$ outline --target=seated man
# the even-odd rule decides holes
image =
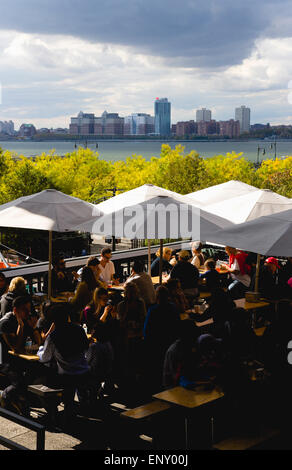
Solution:
[[[262,295],[265,298],[273,300],[280,298],[282,293],[282,288],[278,285],[276,275],[277,269],[280,269],[279,263],[275,257],[270,257],[265,260],[265,264],[261,267],[259,277],[259,291]]]
[[[132,271],[130,277],[127,279],[126,284],[130,282],[134,283],[138,288],[141,298],[145,301],[146,310],[151,305],[155,303],[156,298],[155,291],[151,278],[145,271],[145,267],[142,261],[136,260],[132,265]]]
[[[111,260],[112,254],[112,252],[110,248],[103,248],[101,252],[101,254],[100,263],[98,267],[99,269],[99,279],[104,283],[107,285],[112,283],[117,284],[119,283],[117,279],[115,277],[115,268],[114,264]]]
[[[65,408],[65,414],[67,418],[71,418],[74,410],[74,397],[76,389],[79,391],[79,397],[85,399],[87,386],[89,379],[89,367],[85,355],[89,345],[87,337],[83,328],[79,325],[69,322],[69,317],[71,313],[71,306],[68,304],[56,304],[52,313],[54,328],[48,335],[45,340],[44,345],[39,348],[38,355],[42,364],[50,363],[53,359],[57,365],[57,370],[56,385],[61,386],[64,390],[63,397]]]
[[[179,279],[181,285],[182,291],[183,289],[185,295],[192,297],[197,297],[199,292],[198,289],[199,272],[197,268],[189,262],[189,251],[183,250],[178,253],[178,262],[173,268],[170,274],[170,279]]]
[[[74,292],[77,284],[78,279],[78,275],[75,271],[71,273],[66,271],[65,264],[64,255],[57,255],[53,261],[52,278],[52,292],[54,295],[61,292]],[[45,291],[48,292],[48,277],[46,277],[45,282]]]
[[[31,317],[30,312],[31,303],[28,296],[16,297],[13,303],[13,310],[5,315],[0,321],[0,340],[2,348],[2,369],[8,376],[11,383],[1,394],[0,401],[2,407],[9,408],[17,412],[22,412],[17,404],[22,397],[24,404],[26,400],[26,388],[29,383],[30,376],[29,371],[25,370],[24,364],[19,362],[15,357],[8,355],[9,350],[20,352],[24,351],[26,339],[29,337],[39,345],[41,344],[41,337],[36,327],[37,317]]]

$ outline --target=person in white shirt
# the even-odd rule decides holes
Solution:
[[[203,266],[205,261],[204,257],[202,253],[203,244],[199,241],[196,241],[191,243],[191,247],[193,256],[191,263],[198,269],[202,267]]]
[[[146,310],[151,305],[155,303],[156,299],[155,289],[154,288],[151,277],[145,272],[145,267],[143,262],[137,260],[132,263],[132,271],[130,277],[126,280],[126,284],[130,283],[134,283],[138,288],[141,298],[145,301]]]
[[[246,257],[247,255],[233,247],[226,246],[225,250],[229,257],[229,264],[224,264],[222,265],[230,274],[232,282],[228,285],[228,290],[233,300],[245,297],[245,292],[247,292],[251,282],[250,274],[249,276],[248,271],[248,267],[245,262]]]
[[[103,283],[110,284],[113,283],[117,285],[118,281],[114,279],[115,269],[114,263],[111,261],[112,253],[110,248],[103,248],[101,252],[101,255],[99,267],[100,271],[99,278]]]

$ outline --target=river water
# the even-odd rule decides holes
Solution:
[[[98,152],[101,159],[115,161],[122,160],[134,154],[141,155],[148,160],[153,156],[159,156],[162,143],[168,143],[173,148],[179,144],[184,145],[186,153],[195,150],[202,156],[206,158],[221,154],[226,156],[226,153],[234,151],[237,153],[242,152],[243,156],[252,161],[256,161],[258,145],[266,150],[266,154],[263,157],[261,149],[260,156],[260,160],[274,157],[274,149],[269,148],[272,142],[266,141],[240,141],[208,142],[172,141],[168,142],[154,141],[103,141],[97,141],[98,148],[96,148],[96,143],[89,143],[88,147],[93,150]],[[0,147],[11,151],[19,155],[23,155],[28,157],[42,154],[43,152],[47,153],[53,150],[59,155],[64,155],[75,150],[74,142],[56,141],[37,142],[31,141],[0,141]],[[277,141],[277,157],[283,156],[292,155],[292,140],[288,141]]]

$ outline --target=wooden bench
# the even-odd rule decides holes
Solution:
[[[269,429],[263,429],[260,433],[248,436],[249,435],[243,436],[235,436],[224,440],[217,443],[213,445],[213,449],[220,450],[247,450],[255,447],[260,445],[279,434],[279,430]]]
[[[157,419],[154,424],[151,419],[160,417],[171,408],[174,408],[169,404],[160,400],[156,400],[151,402],[123,412],[119,415],[128,420],[132,424],[127,433],[127,439],[132,438],[135,443],[138,437],[140,443],[144,440],[144,446],[146,442],[151,445],[152,449],[157,447],[158,440],[161,433],[161,427],[164,423],[160,423]]]
[[[167,409],[171,408],[171,405],[170,405],[165,402],[159,400],[155,400],[155,401],[149,403],[126,411],[121,414],[124,417],[136,420],[140,420],[145,419],[162,412],[167,410]]]
[[[42,384],[33,384],[28,386],[27,390],[31,393],[38,396],[42,405],[46,410],[48,414],[49,421],[54,427],[56,423],[58,409],[57,407],[62,398],[63,390],[62,388],[52,388]]]

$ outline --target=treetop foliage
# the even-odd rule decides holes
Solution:
[[[107,189],[115,186],[124,190],[129,190],[147,183],[151,183],[170,190],[185,194],[230,180],[239,180],[257,187],[270,189],[288,197],[292,197],[292,156],[285,159],[264,160],[258,169],[240,153],[233,152],[208,158],[204,158],[194,151],[186,154],[183,145],[178,145],[173,149],[168,145],[162,144],[160,157],[153,157],[148,161],[140,155],[133,155],[124,161],[111,162],[100,159],[98,153],[88,149],[79,148],[75,151],[62,157],[57,156],[54,152],[37,156],[33,160],[20,155],[15,155],[8,151],[0,150],[0,204],[6,203],[19,197],[38,192],[44,189],[53,188],[90,202],[94,202],[105,196],[109,196]]]

